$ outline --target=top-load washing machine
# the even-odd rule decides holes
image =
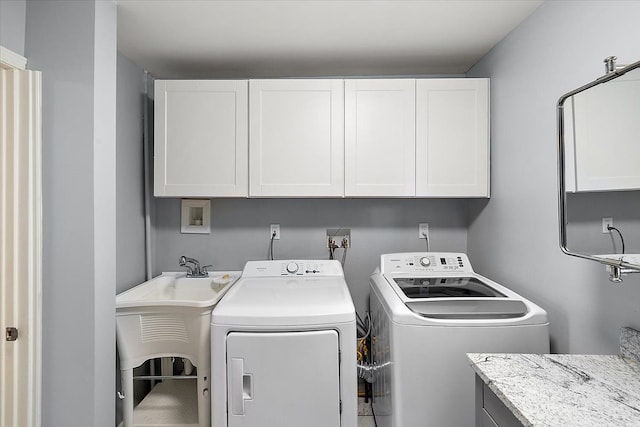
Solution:
[[[415,427],[419,426],[462,427],[475,426],[475,379],[465,353],[493,352],[498,353],[547,353],[549,349],[549,336],[547,315],[543,309],[503,286],[475,273],[466,255],[461,253],[398,253],[382,255],[379,266],[371,277],[370,307],[373,327],[372,342],[372,356],[379,369],[373,384],[373,409],[378,427]]]
[[[356,326],[354,306],[339,262],[326,260],[316,261],[253,261],[246,264],[241,277],[212,312],[211,342],[212,348],[212,427],[357,427],[357,411]]]

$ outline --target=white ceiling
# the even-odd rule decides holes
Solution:
[[[276,77],[457,74],[464,73],[538,7],[543,1],[496,0],[390,1],[319,1],[307,0],[287,1],[265,0],[252,1],[184,0],[118,0],[118,46],[122,53],[157,78]]]

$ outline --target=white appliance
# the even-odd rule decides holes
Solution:
[[[469,352],[547,353],[549,349],[548,319],[544,310],[510,290],[474,272],[466,255],[461,253],[397,253],[381,255],[380,265],[371,277],[370,307],[373,325],[372,346],[373,361],[381,367],[373,384],[373,407],[377,427],[414,427],[419,426],[462,427],[475,425],[475,385],[474,374],[465,355]]]
[[[336,261],[296,261],[252,261],[247,263],[239,280],[212,312],[211,340],[212,350],[212,427],[300,427],[357,427],[357,390],[355,310],[340,263]]]

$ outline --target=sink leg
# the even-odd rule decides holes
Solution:
[[[123,414],[123,427],[133,427],[133,413],[134,403],[133,380],[133,369],[121,369],[121,381],[123,390],[124,398],[122,402]]]
[[[210,369],[199,369],[197,379],[198,413],[199,423],[200,427],[209,427],[210,425],[211,414],[210,409]]]

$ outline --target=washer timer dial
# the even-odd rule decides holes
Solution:
[[[299,268],[298,264],[294,262],[291,262],[287,264],[286,269],[288,273],[293,274],[297,272]]]
[[[429,266],[430,264],[430,259],[427,257],[421,257],[419,261],[422,266],[425,267]]]

